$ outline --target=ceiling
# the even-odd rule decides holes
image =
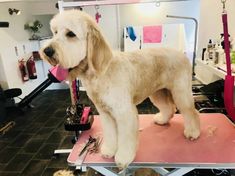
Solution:
[[[43,2],[50,1],[52,0],[0,0],[0,2]],[[158,1],[164,2],[165,1],[165,2],[178,1],[188,1],[190,0],[155,0]],[[66,1],[90,1],[88,0],[63,0]],[[53,0],[56,1],[58,0]]]
[[[48,1],[48,2],[52,0],[0,0],[0,4],[2,2],[44,2]],[[57,0],[55,0],[55,1],[56,1]]]

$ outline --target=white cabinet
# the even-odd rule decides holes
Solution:
[[[221,79],[225,79],[226,72],[222,70],[225,70],[220,68],[222,67],[216,66],[214,66],[206,64],[199,58],[197,58],[196,61],[196,65],[195,69],[196,77],[198,80],[205,84],[208,84],[217,80]],[[224,64],[223,68],[225,66]],[[233,74],[234,76],[234,73]]]

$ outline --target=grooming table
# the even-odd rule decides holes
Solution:
[[[201,135],[199,139],[194,141],[191,141],[185,138],[183,134],[184,127],[183,126],[183,118],[180,114],[176,114],[171,120],[169,124],[164,126],[156,125],[153,120],[153,115],[139,115],[139,146],[135,160],[129,165],[128,169],[143,168],[151,168],[153,169],[162,175],[180,176],[196,168],[233,169],[235,168],[235,128],[232,122],[223,114],[216,113],[214,114],[200,114],[201,126]],[[101,157],[100,153],[94,154],[87,154],[83,161],[78,162],[78,156],[84,142],[88,139],[89,135],[94,136],[102,136],[102,132],[99,117],[95,115],[95,119],[91,129],[82,133],[78,141],[74,146],[67,160],[70,166],[78,166],[82,168],[91,167],[104,175],[111,176],[123,175],[123,173],[116,174],[106,168],[115,167],[115,163],[113,159],[105,159]],[[170,172],[163,168],[177,168]]]

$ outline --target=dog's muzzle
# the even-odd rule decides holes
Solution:
[[[47,57],[48,56],[50,58],[54,55],[55,51],[52,47],[46,47],[43,51]]]

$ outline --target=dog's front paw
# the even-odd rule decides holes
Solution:
[[[115,155],[116,151],[116,149],[113,145],[113,147],[109,146],[111,147],[106,146],[108,145],[102,144],[101,149],[101,153],[102,157],[107,158],[111,158]]]
[[[116,164],[119,169],[123,169],[127,168],[130,163],[134,160],[135,154],[134,152],[128,152],[130,153],[124,152],[125,153],[119,152],[117,152],[115,156],[115,162]]]
[[[184,130],[184,134],[186,138],[190,140],[193,140],[197,139],[200,135],[200,128],[188,128]]]
[[[155,124],[156,123],[160,125],[164,125],[168,123],[169,119],[169,117],[164,117],[162,113],[158,112],[160,113],[157,113],[154,117]]]

